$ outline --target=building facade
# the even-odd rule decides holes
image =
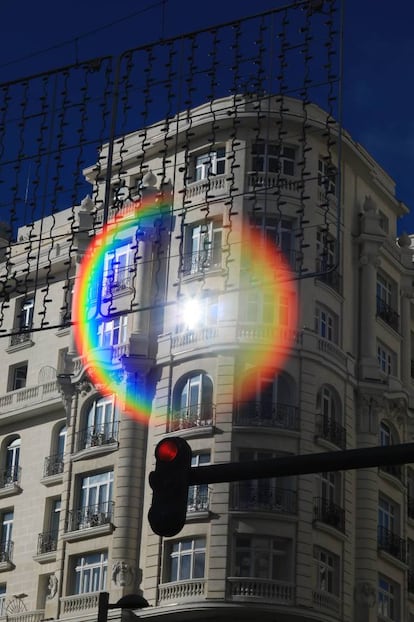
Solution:
[[[179,434],[191,444],[194,465],[394,444],[412,439],[413,380],[412,255],[408,235],[396,239],[396,221],[408,210],[395,196],[395,184],[367,152],[343,130],[339,146],[337,127],[320,108],[287,98],[235,97],[219,100],[122,138],[115,147],[110,194],[104,190],[105,166],[99,163],[84,171],[91,184],[91,195],[78,206],[18,230],[16,243],[2,255],[2,277],[10,300],[1,322],[8,335],[0,343],[4,373],[0,401],[0,517],[1,523],[0,594],[3,616],[35,622],[45,619],[95,619],[99,591],[109,591],[111,603],[130,593],[142,592],[152,607],[134,613],[140,617],[263,619],[286,621],[408,621],[414,619],[414,471],[410,465],[190,487],[187,521],[181,533],[170,539],[152,534],[146,516],[152,499],[147,476],[154,466],[154,445],[165,436]],[[94,348],[87,352],[76,346],[71,314],[72,296],[89,243],[107,218],[113,222],[121,216],[132,223],[108,250],[101,276],[90,284],[90,300],[99,300]],[[289,267],[282,295],[268,296],[246,270],[243,246],[247,229],[280,249]],[[152,406],[149,421],[137,420],[124,412],[125,395],[144,390]],[[275,322],[280,353],[287,355],[281,368],[273,361],[258,367],[254,357],[275,339]],[[95,365],[110,369],[117,391],[91,381]],[[55,312],[55,322],[35,330],[46,305]],[[145,200],[155,209],[137,221],[136,208]],[[100,162],[105,162],[107,146],[102,147]]]

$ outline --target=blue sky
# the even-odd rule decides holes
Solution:
[[[254,3],[243,0],[210,0],[206,3],[197,3],[186,0],[166,0],[162,11],[162,0],[90,0],[83,2],[76,0],[66,3],[47,0],[13,2],[9,1],[1,7],[0,52],[0,83],[27,75],[92,57],[119,53],[126,49],[157,40],[162,35],[169,37],[283,5],[279,0],[258,0]],[[406,0],[396,0],[391,4],[386,0],[345,0],[343,120],[344,126],[377,160],[397,182],[397,196],[413,209],[413,213],[400,223],[400,230],[414,231],[414,187],[411,182],[414,170],[414,126],[413,107],[414,85],[412,63],[414,56],[414,36],[412,32],[414,5]],[[78,36],[78,42],[59,45]],[[36,52],[54,47],[49,51],[39,54]],[[110,28],[99,29],[113,22]],[[118,21],[130,14],[130,19]]]

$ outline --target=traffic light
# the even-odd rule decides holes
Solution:
[[[184,525],[186,519],[189,481],[192,453],[190,446],[186,441],[178,437],[162,439],[155,448],[156,465],[155,470],[149,474],[149,482],[153,492],[152,504],[148,514],[149,522],[153,531],[157,534],[163,536],[172,536],[180,532]]]

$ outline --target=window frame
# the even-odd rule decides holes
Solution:
[[[252,172],[268,174],[278,174],[289,177],[294,177],[296,172],[296,167],[297,147],[289,144],[280,144],[272,142],[256,142],[251,145],[251,167]]]
[[[223,227],[222,220],[215,218],[214,219],[188,224],[185,235],[185,253],[183,269],[185,275],[193,275],[201,273],[205,271],[218,270],[222,268],[222,255]]]
[[[397,622],[399,618],[400,604],[400,595],[401,591],[399,585],[387,577],[379,573],[378,578],[377,595],[378,615],[383,619]]]
[[[223,175],[226,173],[226,146],[216,146],[209,150],[194,155],[194,178],[196,182],[207,180],[210,176]]]
[[[328,593],[337,598],[340,598],[340,578],[341,560],[339,556],[326,548],[314,545],[314,556],[316,579],[316,589],[320,592]]]
[[[171,583],[195,580],[201,580],[206,578],[206,551],[207,541],[206,536],[201,535],[168,542],[166,549],[164,576],[165,582]],[[202,574],[199,573],[197,567],[201,559],[203,565]],[[184,559],[188,557],[189,565],[184,566]],[[188,544],[191,545],[186,548],[183,546]],[[187,559],[185,563],[187,565]]]
[[[105,550],[83,554],[73,559],[73,594],[77,595],[100,592],[105,590],[107,582],[108,566],[108,552]],[[86,580],[88,585],[98,589],[84,589]],[[100,557],[99,561],[94,562],[88,561],[99,555]],[[98,572],[95,574],[96,569]],[[85,574],[88,573],[89,577]]]
[[[270,581],[278,581],[291,582],[293,569],[293,540],[290,538],[266,535],[246,534],[240,534],[234,536],[234,553],[233,560],[235,577],[258,579]],[[280,564],[278,558],[284,556],[287,562]],[[281,550],[284,546],[286,550]],[[244,539],[245,543],[241,543]]]
[[[315,331],[318,336],[319,337],[327,340],[334,344],[338,344],[338,316],[330,309],[324,305],[316,302],[315,309],[315,313],[314,317],[315,321]]]

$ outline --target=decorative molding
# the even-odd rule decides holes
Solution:
[[[371,583],[367,582],[360,582],[355,586],[354,591],[354,599],[357,604],[370,608],[374,608],[376,601],[376,589]]]

